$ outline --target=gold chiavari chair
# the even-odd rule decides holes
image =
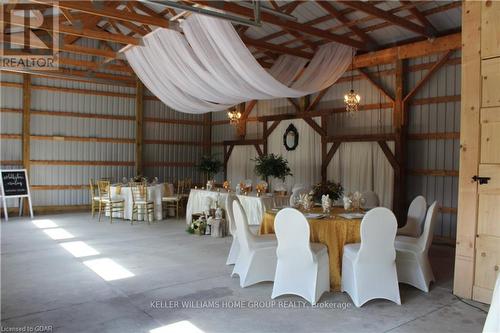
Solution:
[[[134,217],[138,217],[140,209],[144,215],[145,213],[145,220],[150,224],[151,220],[154,221],[154,201],[149,199],[148,200],[148,195],[147,186],[146,182],[131,182],[129,185],[131,190],[132,196],[132,214],[131,225],[135,221]]]
[[[110,217],[110,223],[112,223],[114,213],[121,213],[122,218],[124,218],[124,214],[125,202],[123,198],[118,196],[112,197],[111,194],[111,188],[109,180],[98,180],[99,204],[99,222],[101,221],[101,217],[103,209],[105,213],[109,213]]]
[[[96,184],[95,185],[94,180],[93,178],[89,178],[89,193],[91,205],[91,213],[93,218],[95,214],[95,210],[99,208],[99,205],[100,199]]]
[[[167,216],[168,214],[169,209],[174,209],[176,217],[179,218],[179,210],[181,202],[182,197],[178,194],[177,195],[171,192],[169,185],[169,184],[165,183],[164,186],[164,195],[162,198],[162,204],[163,202],[162,208],[163,210],[167,210]],[[177,193],[178,193],[180,188],[178,182],[178,186]]]

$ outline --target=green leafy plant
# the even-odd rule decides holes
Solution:
[[[207,177],[207,180],[211,180],[215,174],[216,174],[221,170],[223,163],[211,156],[202,156],[200,163],[198,166],[199,171],[204,173]]]
[[[321,202],[321,199],[323,195],[329,195],[330,199],[333,201],[340,199],[343,193],[343,188],[341,184],[330,181],[326,181],[328,182],[315,184],[312,190],[315,202]]]
[[[288,161],[280,155],[271,154],[267,154],[258,157],[253,160],[256,164],[254,169],[256,174],[262,178],[263,180],[267,180],[268,177],[273,177],[284,181],[286,176],[292,176],[291,170],[288,165]]]

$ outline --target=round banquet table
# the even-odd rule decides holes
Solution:
[[[330,288],[334,291],[339,291],[341,282],[341,269],[343,250],[345,244],[360,242],[360,229],[361,219],[347,219],[336,215],[347,212],[342,208],[338,207],[334,207],[329,217],[318,219],[308,219],[310,227],[310,238],[311,242],[321,243],[327,246],[329,258],[330,278]],[[274,233],[274,220],[277,212],[271,211],[266,211],[260,230],[260,234],[265,234]],[[311,212],[321,212],[321,209],[315,209]]]

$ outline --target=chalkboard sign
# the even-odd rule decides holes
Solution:
[[[27,174],[26,169],[18,169],[14,170],[0,170],[1,196],[5,219],[8,220],[8,213],[6,201],[7,198],[18,198],[19,204],[19,215],[22,215],[23,206],[22,204],[23,200],[28,199],[30,214],[31,218],[33,218],[33,212],[30,194],[29,183]]]
[[[20,171],[18,170],[13,171],[9,170],[2,170],[1,175],[4,194],[7,197],[28,195],[28,187],[26,177],[26,172],[23,170]]]

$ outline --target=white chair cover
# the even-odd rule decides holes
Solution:
[[[401,304],[396,270],[394,240],[396,235],[397,225],[396,217],[389,209],[382,207],[371,209],[364,217],[361,224],[361,243],[344,245],[344,249],[342,265],[342,280],[341,289],[350,295],[356,307],[359,307],[368,301],[373,299],[382,298]]]
[[[310,243],[310,233],[309,224],[303,214],[297,210],[292,208],[284,208],[278,212],[275,219],[274,228],[278,242],[277,253],[277,265],[272,294],[273,299],[281,295],[288,294],[293,294],[298,295],[306,299],[313,305],[318,301],[323,293],[329,291],[329,261],[327,249],[325,245],[318,243]]]
[[[369,209],[381,206],[380,205],[380,203],[378,195],[375,192],[371,191],[366,191],[362,193],[362,197],[364,200],[363,208],[368,209]]]
[[[236,198],[232,195],[227,195],[225,204],[226,210],[226,220],[228,221],[230,234],[232,235],[233,239],[229,253],[227,258],[226,265],[233,265],[236,263],[239,253],[239,243],[237,237],[236,230],[236,226],[234,221],[233,206],[233,202]]]
[[[496,283],[493,294],[492,299],[488,313],[485,324],[483,328],[483,333],[496,333],[500,332],[500,274],[497,274],[497,278]]]
[[[422,234],[423,224],[427,210],[427,206],[426,199],[422,196],[417,196],[411,203],[408,211],[406,224],[403,227],[399,228],[397,234],[402,235],[413,237],[418,237]]]
[[[252,234],[249,228],[245,213],[238,199],[233,200],[233,214],[236,228],[236,232],[240,248],[238,257],[231,276],[239,275],[240,279],[240,286],[243,288],[253,284],[265,281],[273,281],[276,267],[276,250],[277,244],[276,239],[271,239],[262,237],[258,237]]]
[[[428,209],[425,220],[424,229],[421,236],[417,238],[405,236],[397,236],[395,241],[396,253],[397,253],[396,260],[399,282],[409,284],[428,293],[430,282],[435,280],[428,257],[428,251],[433,239],[434,229],[438,208],[436,200]]]

